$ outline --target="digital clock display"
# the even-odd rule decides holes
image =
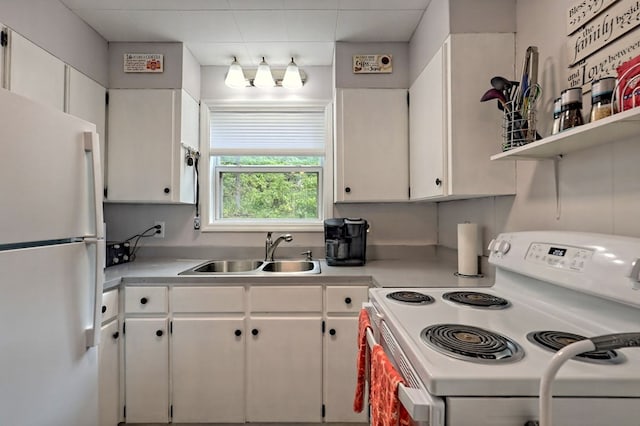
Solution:
[[[561,257],[565,256],[567,249],[564,248],[550,247],[548,254],[551,255]]]

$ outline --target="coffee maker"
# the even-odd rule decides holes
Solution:
[[[369,226],[366,220],[359,218],[333,218],[324,220],[324,225],[326,256],[326,261],[329,266],[361,266],[365,264],[366,260],[366,237]]]

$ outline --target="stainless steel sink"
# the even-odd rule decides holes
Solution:
[[[259,260],[211,260],[179,273],[178,275],[196,275],[200,276],[213,275],[237,275],[266,276],[276,274],[320,274],[320,266],[319,261],[311,261],[305,260],[301,261],[295,260],[265,261]]]
[[[313,271],[315,267],[320,265],[315,261],[274,261],[272,262],[267,262],[262,269],[265,272],[285,272],[283,273],[302,272]]]

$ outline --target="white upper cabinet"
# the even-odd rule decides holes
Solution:
[[[408,109],[406,89],[338,89],[336,97],[336,147],[335,198],[336,202],[397,202],[408,201]]]
[[[28,40],[16,32],[9,30],[9,53],[7,57],[7,63],[6,88],[13,92],[24,96],[33,100],[53,107],[59,110],[64,110],[65,100],[65,63]]]
[[[177,89],[115,89],[109,91],[108,122],[107,201],[126,202],[171,203],[194,203],[195,166],[186,164],[186,145],[196,150],[199,145],[199,104],[186,91]]]
[[[501,148],[501,117],[494,102],[480,104],[480,99],[486,90],[491,88],[490,79],[498,75],[510,78],[514,75],[514,34],[486,34],[454,34],[449,37],[412,85],[410,89],[410,183],[412,200],[430,200],[457,199],[515,194],[515,163],[490,162],[490,156]]]

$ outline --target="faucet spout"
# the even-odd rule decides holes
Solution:
[[[284,234],[272,241],[271,237],[272,233],[268,231],[267,238],[265,244],[265,261],[274,261],[274,254],[276,249],[282,241],[290,242],[294,239],[291,234]]]

